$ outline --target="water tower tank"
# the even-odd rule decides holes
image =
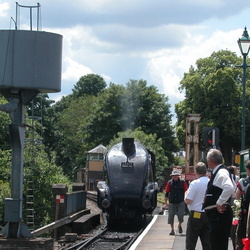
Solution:
[[[61,92],[61,75],[62,53],[62,35],[39,31],[13,30],[0,30],[0,93],[2,89],[4,91],[11,89],[15,89],[36,90],[43,93]]]

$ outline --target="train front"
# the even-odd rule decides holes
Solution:
[[[156,205],[156,201],[157,189],[156,185],[153,181],[153,177],[151,161],[151,156],[148,151],[139,143],[134,141],[134,138],[123,138],[123,142],[117,144],[109,150],[105,158],[105,166],[107,174],[107,183],[102,183],[102,187],[98,191],[98,205],[103,211],[107,212],[110,219],[120,218],[127,219],[141,218],[146,212],[152,212]]]

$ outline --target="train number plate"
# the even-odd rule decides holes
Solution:
[[[130,168],[130,167],[134,167],[134,163],[132,162],[121,162],[121,167]]]

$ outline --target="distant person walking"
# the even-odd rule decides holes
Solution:
[[[231,196],[234,196],[235,188],[231,176],[228,171],[223,164],[223,157],[220,151],[216,149],[209,149],[207,156],[207,162],[208,166],[212,171],[211,177],[209,182],[207,188],[204,205],[205,210],[208,217],[209,224],[210,228],[210,234],[211,250],[228,250],[228,241],[232,224],[233,214],[230,203]]]
[[[247,238],[246,237],[247,217],[248,215],[250,196],[246,194],[246,190],[249,185],[250,181],[250,161],[246,161],[245,168],[247,173],[247,177],[245,178],[241,178],[237,184],[236,194],[235,197],[237,200],[241,199],[241,211],[240,215],[239,222],[236,233],[236,250],[242,250],[244,247],[242,240],[243,238]]]
[[[184,195],[186,191],[188,188],[187,183],[183,180],[180,179],[180,172],[177,170],[173,170],[171,174],[172,179],[168,182],[165,189],[166,193],[166,203],[168,202],[169,203],[168,208],[168,224],[170,224],[171,228],[170,236],[171,235],[175,235],[174,226],[174,216],[177,215],[179,224],[178,225],[178,229],[179,233],[183,233],[182,225],[181,225],[184,219],[185,210]]]
[[[189,212],[189,216],[187,224],[186,237],[186,250],[195,250],[198,238],[199,236],[200,238],[203,250],[209,250],[211,249],[209,233],[209,225],[207,216],[205,212],[202,208],[202,205],[206,191],[208,182],[209,182],[209,178],[206,176],[207,172],[207,166],[202,162],[198,162],[195,168],[195,171],[197,179],[191,182],[185,196],[184,200],[188,207]]]

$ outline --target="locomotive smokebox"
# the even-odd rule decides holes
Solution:
[[[136,151],[135,149],[134,138],[123,138],[122,143],[122,149],[124,153],[127,157],[134,155]]]

